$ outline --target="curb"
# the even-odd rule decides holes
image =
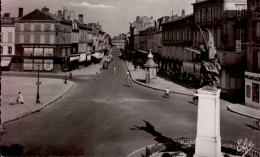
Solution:
[[[125,65],[130,74],[130,76],[133,82],[144,87],[145,87],[155,90],[159,91],[163,91],[164,93],[165,90],[160,89],[146,85],[142,83],[140,83],[132,78],[131,72],[129,70],[128,66],[126,64],[125,59],[124,61]],[[182,93],[170,91],[170,93],[178,94],[181,95],[192,96],[193,98],[193,95],[191,94]]]
[[[7,122],[2,122],[2,124],[6,124],[8,123],[22,118],[33,114],[37,112],[39,112],[46,107],[50,105],[54,102],[61,98],[71,90],[74,86],[74,82],[71,81],[69,81],[73,83],[72,84],[67,91],[66,91],[55,98],[49,102],[48,102],[44,104],[43,105],[42,107],[34,111],[26,113],[13,119],[9,120],[5,121]]]
[[[228,112],[229,111],[240,115],[250,118],[253,118],[245,114],[243,114],[237,111],[234,111],[230,106],[229,104],[227,107]],[[253,119],[255,119],[254,117]]]

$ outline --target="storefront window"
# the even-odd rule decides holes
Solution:
[[[43,48],[35,48],[34,51],[34,56],[43,56]]]
[[[38,65],[40,65],[39,70],[42,70],[43,68],[43,60],[41,59],[34,59],[34,68],[33,66],[34,70],[38,70]]]
[[[53,48],[45,48],[44,51],[44,56],[53,56]]]
[[[24,48],[24,56],[33,56],[33,48]]]

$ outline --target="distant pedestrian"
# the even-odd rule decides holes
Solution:
[[[70,70],[69,74],[69,78],[72,79],[72,72]]]
[[[24,100],[21,92],[18,92],[17,103],[18,104],[24,104]]]
[[[97,81],[99,79],[98,72],[96,72],[96,76],[95,80]]]
[[[168,86],[165,92],[165,98],[169,97],[169,93],[170,93],[169,87]]]
[[[115,73],[116,69],[115,65],[113,68],[113,73]]]

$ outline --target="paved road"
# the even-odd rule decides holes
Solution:
[[[150,89],[136,85],[132,88],[126,87],[124,78],[126,74],[126,69],[122,60],[114,55],[114,61],[109,65],[109,69],[104,70],[97,81],[92,78],[82,76],[73,78],[76,84],[70,92],[60,100],[49,106],[40,112],[16,121],[6,124],[7,133],[1,137],[1,145],[5,146],[3,150],[17,149],[15,151],[20,151],[25,155],[71,155],[82,155],[90,157],[110,157],[125,156],[142,147],[156,143],[153,136],[147,132],[142,130],[133,130],[134,126],[145,126],[144,119],[151,124],[156,131],[169,138],[190,137],[196,137],[197,106],[190,103],[191,97],[176,95],[172,95],[168,100],[161,96],[163,93]],[[221,100],[221,133],[222,139],[231,140],[235,142],[241,138],[255,139],[253,141],[256,147],[260,148],[259,137],[260,132],[250,127],[252,120],[227,111],[225,102]],[[117,69],[115,74],[111,73],[114,65]],[[10,148],[13,143],[17,145]]]

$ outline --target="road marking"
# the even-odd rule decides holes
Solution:
[[[64,114],[67,115],[73,112],[71,111],[68,112]]]

